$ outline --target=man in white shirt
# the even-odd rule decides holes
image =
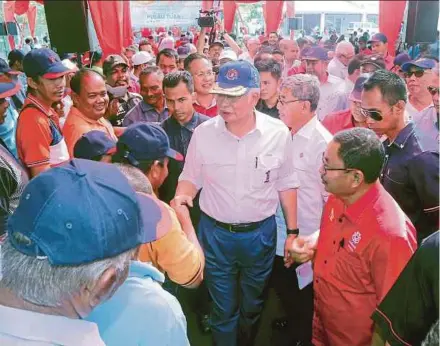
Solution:
[[[306,73],[316,76],[320,82],[320,98],[316,114],[321,122],[327,114],[345,109],[347,103],[346,100],[346,96],[339,87],[343,80],[328,73],[328,57],[327,52],[324,48],[318,47],[312,47],[306,50],[303,50],[301,59],[306,61]]]
[[[432,97],[428,89],[430,85],[438,85],[438,63],[432,59],[422,58],[415,61],[404,63],[401,67],[405,77],[409,93],[409,98],[405,109],[409,117],[415,124],[415,130],[424,150],[434,150],[438,151],[438,140],[439,136],[438,127],[434,126],[437,120],[437,112],[432,101]],[[437,73],[433,72],[437,70]]]
[[[290,69],[294,67],[297,67],[301,65],[301,61],[299,59],[300,48],[295,40],[282,39],[279,44],[279,48],[284,54],[284,61],[283,78],[286,78]]]
[[[287,249],[298,232],[296,217],[296,190],[299,185],[294,169],[291,154],[291,138],[287,127],[280,121],[254,110],[260,95],[260,83],[258,71],[247,61],[228,62],[220,67],[217,84],[212,91],[216,96],[220,116],[208,120],[195,129],[188,149],[184,168],[179,180],[175,198],[170,204],[177,206],[183,204],[192,205],[192,200],[201,188],[200,205],[202,214],[199,226],[199,238],[205,253],[205,280],[213,301],[211,324],[214,343],[220,346],[232,346],[253,344],[260,314],[263,304],[263,293],[270,275],[275,255],[276,224],[274,215],[280,199],[283,208],[289,235],[286,241]]]
[[[0,282],[0,345],[64,345],[103,346],[96,324],[83,320],[94,308],[111,297],[126,279],[133,250],[142,244],[159,239],[158,221],[162,218],[160,208],[147,197],[137,196],[117,167],[95,161],[75,159],[42,173],[30,181],[24,190],[20,203],[8,223],[8,237],[1,247],[2,276]]]
[[[354,46],[350,42],[342,41],[337,44],[335,51],[335,56],[330,62],[328,66],[328,70],[329,74],[333,75],[342,79],[346,78],[348,74],[347,67],[350,60],[354,57],[355,53]]]
[[[278,107],[280,114],[280,119],[291,129],[292,141],[290,145],[294,169],[300,182],[300,187],[298,191],[298,226],[300,235],[309,236],[319,229],[322,211],[328,195],[321,180],[319,169],[322,163],[322,156],[328,144],[332,140],[332,136],[317,119],[316,111],[319,100],[319,81],[315,76],[299,74],[281,81]],[[286,326],[289,333],[288,345],[295,345],[300,342],[305,345],[311,344],[313,309],[313,285],[308,285],[302,289],[299,288],[296,272],[298,264],[290,266],[284,264],[284,246],[286,235],[286,226],[283,221],[281,209],[277,215],[278,232],[276,256],[272,276],[272,282],[287,316],[287,323],[276,322],[277,324]]]

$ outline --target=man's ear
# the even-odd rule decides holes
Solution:
[[[37,89],[38,87],[38,85],[33,78],[29,77],[27,77],[27,82],[28,86],[29,86],[33,89]]]
[[[77,106],[79,103],[79,95],[72,91],[71,93],[71,97],[74,105]]]
[[[361,185],[364,181],[364,175],[362,171],[356,170],[355,172],[354,170],[353,181],[353,187],[357,187]]]
[[[110,298],[119,286],[125,281],[128,271],[124,275],[118,274],[116,268],[111,267],[106,270],[102,274],[94,286],[89,288],[89,303],[92,309],[96,307],[96,306]]]

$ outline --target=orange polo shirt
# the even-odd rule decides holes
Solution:
[[[59,128],[59,119],[57,113],[51,108],[46,106],[37,98],[29,94],[26,99],[17,122],[16,139],[17,151],[20,159],[27,168],[36,167],[50,163],[50,148],[54,139],[51,129],[50,121]],[[32,107],[25,107],[30,105]]]
[[[314,266],[314,289],[315,295],[313,329],[313,342],[314,346],[329,345],[371,345],[374,325],[370,317],[393,284],[417,247],[415,228],[397,204],[380,183],[376,182],[360,199],[346,208],[342,201],[331,195],[323,210],[320,232]]]
[[[84,134],[89,132],[95,130],[101,131],[107,134],[113,140],[118,141],[113,128],[110,123],[106,119],[102,118],[95,120],[91,119],[87,117],[79,111],[76,107],[72,107],[68,115],[65,123],[63,128],[63,132],[69,153],[71,157],[73,157],[74,147],[79,138]]]
[[[170,211],[172,226],[168,232],[161,238],[153,242],[141,245],[138,259],[143,262],[151,262],[157,268],[163,272],[165,272],[172,281],[184,287],[190,285],[198,279],[203,273],[204,265],[204,261],[196,246],[189,241],[181,226],[173,209],[164,202],[158,201]]]
[[[348,129],[355,127],[354,126],[350,109],[346,109],[348,110],[344,110],[328,114],[322,121],[322,125],[333,135],[340,131]]]

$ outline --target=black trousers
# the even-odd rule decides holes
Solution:
[[[288,340],[284,345],[295,345],[296,341],[302,341],[304,345],[311,345],[313,312],[313,288],[312,283],[301,290],[298,287],[298,283],[296,273],[297,264],[293,265],[289,268],[284,267],[284,260],[282,256],[276,256],[274,262],[271,280],[271,284],[279,298],[285,311],[288,322],[287,334]]]

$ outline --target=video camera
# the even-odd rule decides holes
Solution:
[[[206,27],[210,27],[210,28],[214,27],[216,20],[216,19],[215,15],[217,11],[213,10],[207,11],[200,10],[199,12],[201,16],[198,19],[197,17],[198,23],[198,24],[201,28]],[[205,16],[202,16],[202,14],[205,14]]]

